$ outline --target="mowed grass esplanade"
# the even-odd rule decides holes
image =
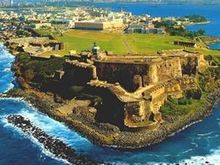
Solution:
[[[189,39],[179,36],[175,36],[155,34],[130,34],[118,33],[106,32],[87,30],[68,30],[62,33],[55,31],[49,31],[41,29],[36,31],[40,34],[43,35],[51,34],[57,40],[64,43],[66,49],[59,51],[53,52],[57,54],[62,55],[68,54],[70,50],[75,50],[78,52],[85,50],[90,49],[92,44],[95,42],[103,49],[101,50],[106,50],[118,55],[135,54],[144,55],[155,54],[159,51],[163,50],[176,49],[183,48],[180,46],[172,44],[177,40],[180,41],[189,41]],[[44,55],[50,55],[52,52],[48,52]]]

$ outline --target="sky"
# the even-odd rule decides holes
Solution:
[[[220,2],[220,0],[13,0],[16,2],[35,2],[50,1],[88,1],[86,2],[91,1],[97,1],[101,2],[99,1],[105,2],[110,1],[108,2],[116,1],[114,2],[123,1],[132,2],[137,1],[154,2],[169,3],[192,3],[205,4],[203,3],[210,4],[219,4]]]

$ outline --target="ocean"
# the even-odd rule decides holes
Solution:
[[[47,133],[50,135],[62,140],[76,150],[80,154],[85,155],[96,160],[118,165],[126,165],[133,164],[137,165],[172,164],[185,164],[185,163],[194,165],[207,164],[207,162],[216,165],[220,165],[220,104],[216,106],[214,113],[203,121],[194,125],[179,133],[171,137],[159,144],[143,149],[132,151],[122,151],[98,146],[93,144],[73,130],[71,130],[62,123],[56,121],[41,113],[21,99],[5,98],[0,100],[0,165],[63,165],[68,163],[58,159],[44,149],[42,145],[37,142],[33,137],[28,136],[7,122],[6,117],[11,114],[20,114],[28,118]],[[218,30],[220,23],[220,6],[207,6],[171,5],[161,5],[157,6],[136,4],[97,4],[98,7],[109,7],[115,10],[120,10],[121,6],[125,10],[133,12],[135,14],[149,14],[153,16],[174,16],[194,14],[200,14],[209,15],[209,18],[213,20],[212,25],[200,25],[206,29],[208,34],[215,36],[220,36],[220,32]],[[3,93],[16,85],[14,76],[10,69],[11,65],[14,60],[14,58],[1,43],[0,46],[0,93]],[[197,27],[188,27],[192,29]]]
[[[149,5],[145,3],[128,3],[130,4],[122,3],[99,3],[95,5],[95,7],[102,8],[107,8],[114,11],[119,11],[123,10],[126,11],[131,12],[135,15],[145,15],[147,14],[154,17],[177,17],[193,15],[201,15],[206,17],[210,22],[209,24],[201,25],[194,25],[188,26],[189,31],[190,30],[197,30],[201,29],[205,30],[207,35],[220,37],[220,29],[219,31],[220,23],[220,5],[168,5]]]

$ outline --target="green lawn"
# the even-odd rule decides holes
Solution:
[[[78,51],[80,51],[84,49],[90,49],[94,41],[95,42],[104,50],[107,50],[112,52],[115,54],[126,54],[130,53],[147,54],[154,54],[158,51],[164,49],[170,49],[181,48],[172,44],[174,40],[185,40],[185,38],[180,37],[176,37],[164,35],[152,35],[132,34],[110,33],[101,32],[93,31],[86,31],[72,30],[65,33],[64,33],[63,37],[57,37],[58,40],[64,42],[66,46],[65,49],[67,50],[74,49]]]
[[[168,116],[170,115],[177,116],[189,114],[191,113],[192,114],[196,112],[194,111],[197,111],[199,107],[203,107],[205,102],[205,98],[203,96],[203,98],[199,100],[192,99],[188,100],[190,101],[190,104],[182,105],[177,103],[176,105],[175,102],[172,106],[172,108],[168,103],[162,106],[160,111],[161,111],[163,115],[168,115]]]
[[[153,55],[157,53],[157,51],[172,49],[178,49],[183,47],[174,45],[173,42],[177,40],[189,41],[189,39],[179,36],[160,35],[152,34],[130,34],[114,33],[97,31],[75,30],[69,30],[65,32],[61,35],[62,34],[54,30],[38,30],[38,32],[44,35],[47,34],[51,34],[59,41],[64,42],[65,50],[53,52],[53,54],[58,54],[63,55],[68,54],[70,50],[77,50],[78,53],[82,50],[90,49],[95,41],[99,45],[102,50],[107,50],[115,54],[121,55],[125,55],[129,53],[131,54],[148,55]],[[209,54],[220,55],[220,51],[212,51],[205,48],[199,48],[195,49],[188,49],[201,52],[205,54]],[[47,55],[51,55],[51,51],[44,54]]]

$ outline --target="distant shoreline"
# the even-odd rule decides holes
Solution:
[[[108,2],[104,1],[99,1],[101,2],[95,2],[91,4],[111,4],[109,3],[114,4],[143,4],[156,5],[154,6],[159,5],[157,6],[162,5],[200,5],[198,6],[205,5],[220,5],[220,3],[219,2],[213,3],[209,4],[211,3],[203,3],[187,2],[176,2],[178,3],[173,2],[169,3],[170,2],[159,2],[161,3],[155,2],[150,2],[144,1],[132,2],[126,1],[128,2],[116,2],[106,1]]]
[[[203,22],[196,22],[198,23],[194,22],[196,23],[192,22],[188,24],[185,25],[187,26],[200,25],[210,24],[212,22],[210,21],[207,21]]]

